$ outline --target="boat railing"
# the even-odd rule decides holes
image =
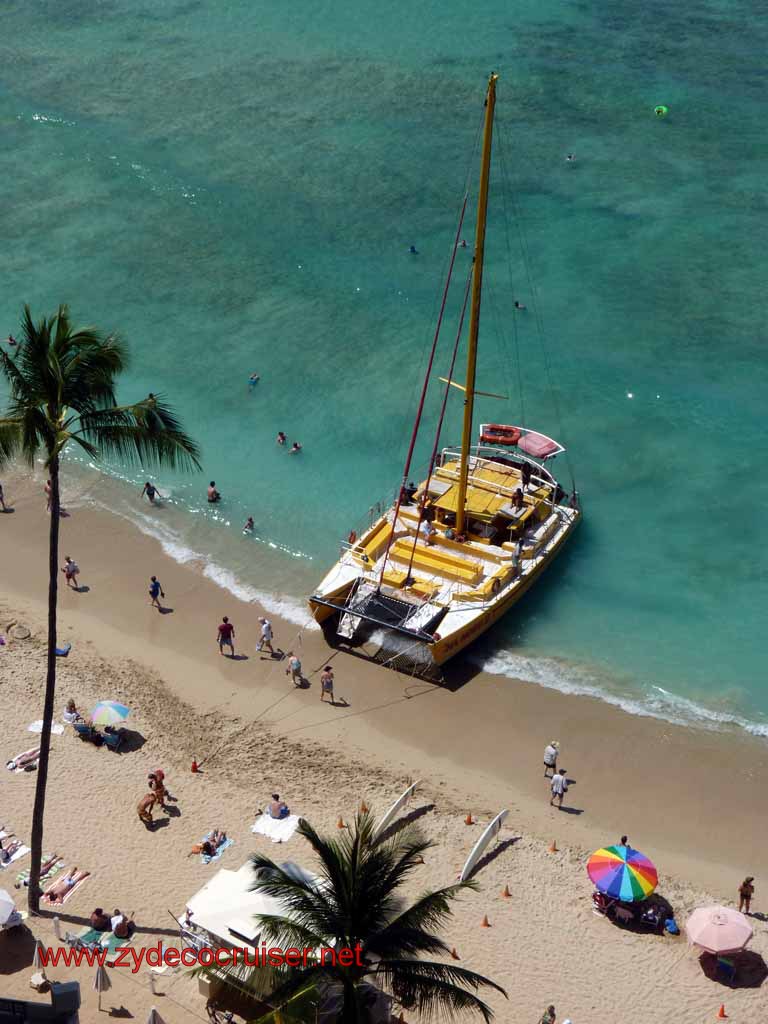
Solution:
[[[470,452],[468,482],[472,484],[483,484],[487,487],[489,482],[481,477],[475,475],[472,471],[478,462],[494,464],[500,456],[509,461],[510,451],[481,445],[476,445]],[[555,505],[554,497],[559,486],[557,481],[550,473],[534,460],[515,452],[514,458],[527,463],[540,472],[531,472],[531,482],[551,489],[550,497],[543,499],[546,504]],[[460,459],[461,453],[461,448],[444,448],[440,456],[440,466],[444,467],[449,462]],[[512,497],[519,485],[511,486],[493,483],[499,494]]]
[[[369,507],[366,519],[355,524],[348,536],[350,537],[354,534],[356,540],[352,541],[348,539],[340,542],[340,548],[339,557],[356,546],[359,540],[381,517],[387,513],[394,503],[395,497],[390,493]]]

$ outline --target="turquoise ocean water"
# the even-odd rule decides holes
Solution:
[[[0,239],[3,257],[0,336],[15,329],[23,300],[42,312],[69,300],[76,319],[119,330],[130,342],[134,363],[121,388],[125,399],[165,391],[205,449],[201,477],[158,480],[171,497],[161,510],[140,505],[136,488],[76,472],[69,492],[127,516],[226,586],[304,622],[303,598],[336,554],[339,542],[398,482],[465,176],[473,152],[488,72],[500,72],[498,124],[504,145],[507,210],[517,209],[528,246],[524,264],[513,224],[510,254],[502,225],[504,181],[494,174],[479,387],[509,394],[510,402],[479,404],[482,418],[533,425],[567,443],[586,515],[584,526],[547,580],[472,652],[489,670],[615,701],[635,711],[714,725],[727,719],[768,735],[768,695],[763,668],[768,490],[765,408],[766,138],[763,124],[768,26],[756,3],[587,3],[373,4],[366,0],[305,4],[67,0],[20,3],[5,2],[0,47]],[[562,434],[532,313],[535,297],[544,319]],[[305,445],[296,459],[273,443],[278,428]],[[212,477],[227,500],[213,512],[203,500]],[[445,441],[459,438],[458,403],[449,412]],[[146,474],[113,466],[116,479],[140,484]],[[248,513],[257,520],[256,538],[239,533]],[[245,380],[256,369],[262,380],[251,395]],[[512,321],[513,297],[530,306]],[[667,119],[653,117],[657,103],[669,105]],[[428,405],[428,425],[435,422],[436,392]]]

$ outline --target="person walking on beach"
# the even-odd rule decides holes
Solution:
[[[628,838],[625,834],[620,837],[620,840],[618,845],[624,847],[629,847]]]
[[[560,767],[556,772],[552,778],[551,783],[551,794],[550,805],[553,806],[556,798],[558,801],[558,809],[562,808],[563,798],[568,789],[568,785],[566,775],[566,770]]]
[[[285,673],[290,675],[295,686],[301,687],[302,683],[302,668],[300,659],[290,651],[288,653],[288,666]]]
[[[753,876],[747,876],[739,888],[739,912],[750,913],[750,909],[751,899],[754,894]]]
[[[540,1024],[556,1024],[556,1013],[554,1005],[550,1005],[541,1017]]]
[[[50,478],[48,479],[44,487],[44,492],[46,496],[46,511],[50,512],[51,496],[51,489],[52,487]]]
[[[146,494],[150,502],[150,503],[154,504],[155,500],[155,497],[157,493],[157,489],[151,482],[147,481],[144,486],[141,493],[142,498]]]
[[[78,566],[69,556],[65,556],[65,564],[61,570],[65,575],[67,586],[72,586],[75,590],[79,590],[79,585],[77,581],[77,577],[80,571]]]
[[[275,652],[272,645],[273,631],[270,621],[263,617],[258,619],[261,625],[261,638],[256,647],[257,652],[261,652],[266,647],[268,647],[270,655],[274,656]]]
[[[160,583],[156,576],[152,576],[150,581],[149,594],[151,600],[150,604],[157,607],[159,611],[163,611],[159,598],[165,598],[165,595]]]
[[[228,617],[224,616],[221,623],[218,627],[218,635],[217,637],[221,656],[224,655],[224,646],[229,646],[231,653],[231,657],[235,657],[234,640],[235,632],[234,627],[229,621]]]
[[[321,701],[325,702],[325,695],[328,694],[330,698],[330,702],[334,705],[334,692],[333,688],[334,678],[333,671],[331,666],[325,666],[320,678],[321,686]]]
[[[7,508],[4,499],[4,494],[2,484],[0,484],[0,504],[2,507],[3,512],[7,512]]]
[[[559,745],[558,741],[551,741],[545,748],[543,757],[544,767],[544,777],[548,777],[551,770],[553,777],[556,770],[556,764],[559,751]]]

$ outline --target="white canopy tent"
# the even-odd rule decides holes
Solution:
[[[279,916],[288,916],[287,909],[281,901],[259,892],[250,892],[255,876],[251,861],[246,861],[238,871],[222,869],[188,901],[187,906],[192,913],[192,931],[182,928],[189,939],[203,931],[228,946],[249,946],[254,949],[258,946],[260,930],[253,916],[260,914]],[[290,861],[279,866],[295,876],[320,885],[323,881]],[[183,914],[180,920],[183,926]]]
[[[184,926],[184,916],[180,916],[183,937],[192,945],[208,944],[209,937],[212,946],[245,947],[257,949],[260,939],[259,927],[253,916],[257,914],[290,916],[284,904],[279,900],[261,893],[250,891],[255,877],[252,863],[248,861],[237,871],[222,869],[188,901],[187,906],[192,913],[192,930]],[[391,1019],[392,998],[371,985],[363,984],[363,989],[370,1020],[375,1024],[387,1024]],[[322,995],[322,1003],[317,1009],[318,1024],[328,1024],[337,1018],[339,994],[329,985]],[[279,867],[296,878],[302,878],[320,888],[326,884],[323,879],[308,872],[293,862],[285,862]]]

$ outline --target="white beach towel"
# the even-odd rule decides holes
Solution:
[[[38,734],[42,732],[43,722],[42,720],[37,720],[28,725],[28,731]],[[51,730],[52,734],[61,735],[64,731],[64,726],[58,723],[52,723]]]
[[[250,831],[254,833],[265,835],[275,843],[280,843],[289,840],[296,830],[300,821],[300,815],[290,815],[281,819],[275,819],[268,813],[262,813],[256,820]]]
[[[6,869],[15,861],[30,852],[30,847],[22,845],[13,853],[7,862],[0,862],[0,869]]]

